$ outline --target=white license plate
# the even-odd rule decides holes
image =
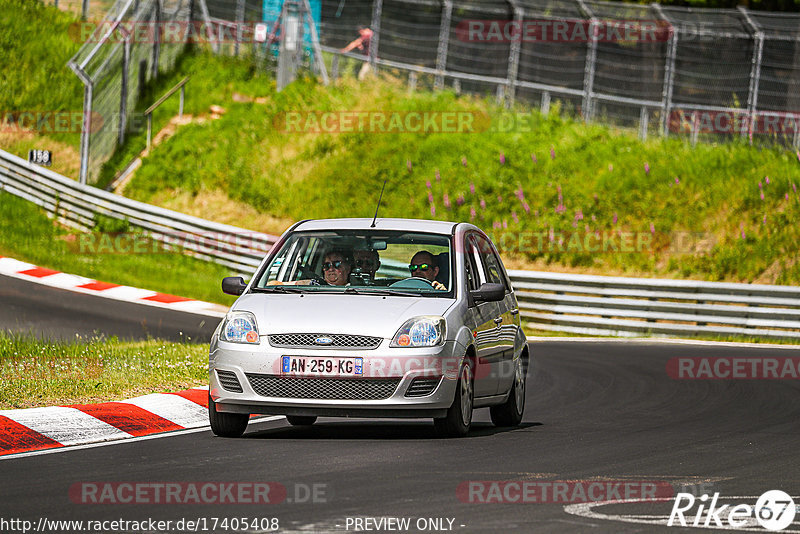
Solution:
[[[340,377],[363,376],[363,358],[343,358],[321,357],[291,356],[282,356],[282,374],[287,375],[317,376],[324,377]]]

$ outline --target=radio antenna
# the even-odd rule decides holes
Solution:
[[[383,184],[378,203],[376,207],[376,211],[371,225],[370,228],[374,228],[376,224],[376,221],[378,212],[381,202],[386,183],[387,180],[385,179]]]

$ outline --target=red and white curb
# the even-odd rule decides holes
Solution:
[[[103,403],[7,410],[0,410],[0,457],[19,454],[39,454],[69,447],[89,446],[133,438],[148,439],[142,437],[193,429],[202,430],[209,427],[208,410],[208,385],[173,393],[162,393],[150,394],[126,400]],[[279,416],[251,418],[254,422],[283,419]]]
[[[81,293],[95,295],[107,298],[186,312],[223,318],[228,309],[224,306],[144,289],[104,282],[40,267],[7,257],[0,257],[0,274],[53,287]]]

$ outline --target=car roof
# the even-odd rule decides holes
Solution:
[[[383,218],[378,218],[375,223],[375,230],[394,230],[443,234],[450,235],[458,223],[452,222],[415,219]],[[342,219],[324,219],[303,221],[292,230],[299,231],[342,229],[347,230],[369,230],[373,222],[373,218],[346,218]]]

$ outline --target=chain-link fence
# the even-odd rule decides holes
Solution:
[[[553,103],[586,119],[639,128],[640,137],[651,135],[687,135],[694,142],[701,138],[756,138],[800,148],[800,15],[734,10],[699,9],[583,0],[311,0],[311,9],[319,23],[319,37],[323,51],[332,55],[331,68],[335,77],[341,56],[378,67],[408,72],[415,86],[494,95],[507,105],[520,100],[548,112]],[[163,39],[161,29],[149,40],[132,35],[129,22],[150,23],[161,28],[171,22],[202,24],[211,50],[225,55],[251,54],[267,68],[274,67],[280,28],[275,22],[283,3],[279,0],[117,0],[102,24],[70,63],[86,85],[84,120],[99,116],[102,124],[92,124],[82,142],[82,179],[94,177],[124,136],[126,111],[134,107],[142,84],[173,64],[189,39]],[[339,51],[355,38],[363,26],[374,30],[367,46],[344,54]]]

